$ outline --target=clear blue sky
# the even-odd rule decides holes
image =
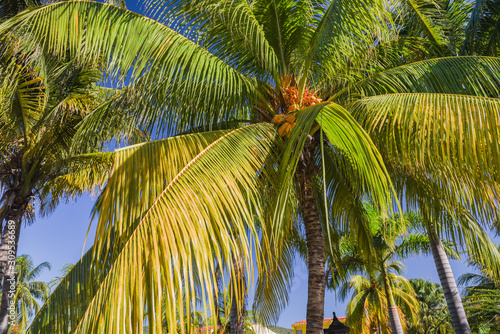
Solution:
[[[60,205],[51,216],[44,218],[37,218],[34,224],[22,229],[18,254],[31,254],[35,265],[48,260],[52,265],[52,270],[44,272],[39,278],[45,282],[61,274],[59,271],[64,264],[77,262],[81,256],[85,237],[89,226],[91,209],[95,199],[85,194],[75,202]],[[288,328],[293,323],[306,318],[307,286],[307,268],[302,261],[298,260],[295,267],[295,277],[292,288],[289,305],[282,314],[277,325]],[[420,277],[435,282],[439,281],[432,257],[418,256],[405,262],[407,267],[406,278],[412,278]],[[337,302],[333,293],[329,292],[326,297],[325,310],[325,317],[330,317],[333,311],[337,311],[337,315],[344,315],[346,303]],[[459,261],[452,261],[452,268],[456,277],[471,270]],[[93,242],[95,231],[95,225],[90,230],[86,246],[86,251]]]

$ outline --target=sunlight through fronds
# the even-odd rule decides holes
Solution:
[[[137,116],[144,124],[160,126],[158,130],[176,128],[182,129],[191,124],[210,119],[228,118],[246,110],[245,97],[250,98],[254,83],[211,52],[168,27],[153,20],[122,8],[93,1],[64,1],[45,6],[29,8],[12,19],[0,25],[0,34],[9,31],[18,31],[24,34],[31,34],[42,45],[44,50],[58,55],[76,57],[81,64],[91,63],[106,67],[108,79],[121,83],[133,82],[131,92],[138,100],[136,104],[156,105],[153,114]]]
[[[500,99],[471,96],[444,94],[414,94],[387,94],[361,99],[353,107],[355,117],[363,123],[385,155],[400,161],[403,165],[412,166],[431,172],[435,170],[452,170],[460,175],[470,175],[477,182],[489,180],[499,181],[500,161],[499,125],[500,113]]]

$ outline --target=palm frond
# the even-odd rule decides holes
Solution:
[[[175,31],[153,20],[121,8],[92,1],[69,1],[55,3],[50,5],[28,9],[0,26],[0,32],[21,31],[32,34],[45,50],[61,55],[74,57],[82,64],[90,62],[97,65],[106,67],[109,79],[115,79],[119,83],[126,80],[132,82],[130,93],[138,98],[137,104],[155,105],[156,109],[145,111],[138,107],[136,117],[150,129],[163,130],[184,129],[200,122],[210,121],[237,115],[247,110],[246,99],[251,98],[253,89],[253,81],[243,75],[203,47],[197,44]]]
[[[404,65],[383,71],[356,83],[333,96],[329,99],[343,101],[349,98],[355,98],[382,94],[399,93],[440,93],[470,95],[486,97],[500,97],[500,58],[462,56],[464,57],[448,57],[425,60]]]
[[[173,178],[141,217],[139,222],[127,238],[124,246],[117,245],[115,261],[75,330],[76,334],[94,330],[115,331],[126,322],[125,331],[140,331],[146,313],[152,333],[161,331],[161,313],[154,311],[161,309],[162,295],[166,304],[168,328],[172,332],[184,327],[183,318],[179,319],[178,314],[188,314],[194,305],[193,274],[192,265],[197,267],[205,287],[211,287],[215,273],[215,263],[230,262],[234,251],[241,250],[249,271],[252,272],[246,234],[255,235],[255,230],[246,224],[260,215],[261,211],[259,200],[260,191],[256,181],[257,173],[262,167],[261,162],[271,150],[273,132],[271,125],[253,125],[231,132],[220,138],[202,151]],[[102,226],[98,226],[95,251],[107,249],[107,235]],[[110,297],[117,301],[111,312],[103,315],[99,310]],[[135,276],[139,283],[144,276],[145,282],[129,289],[123,285],[124,280]],[[213,305],[211,298],[212,292],[203,288],[203,300],[209,299],[209,305]],[[120,222],[113,225],[122,238],[121,228],[124,224]],[[228,152],[232,153],[231,162],[223,158]],[[212,258],[212,254],[217,254],[217,259]],[[119,174],[119,168],[114,171]]]
[[[500,2],[497,0],[478,0],[474,2],[474,7],[465,30],[465,38],[463,47],[466,52],[470,54],[474,54],[494,56],[500,56]]]
[[[94,296],[106,273],[112,265],[112,261],[106,262],[107,268],[101,263],[101,272],[98,272],[93,264],[93,248],[91,248],[66,274],[62,279],[37,313],[30,326],[27,331],[28,334],[43,333],[72,333],[83,315],[87,306]],[[110,258],[109,254],[106,258]]]
[[[493,242],[477,220],[470,213],[460,210],[460,208],[452,208],[446,206],[446,210],[450,216],[448,222],[444,224],[443,229],[444,234],[449,236],[456,244],[461,245],[474,260],[479,263],[486,273],[493,279],[500,282],[500,253],[498,248]]]
[[[276,322],[280,314],[288,304],[290,291],[294,274],[293,268],[295,256],[295,250],[292,243],[288,240],[284,240],[279,245],[273,244],[272,247],[262,247],[261,252],[257,254],[259,267],[259,273],[253,305],[253,309],[258,311],[264,323],[269,324]]]
[[[113,154],[114,159],[112,172],[105,188],[99,198],[94,209],[101,229],[99,233],[104,233],[109,227],[118,224],[117,233],[122,234],[134,225],[136,220],[149,208],[163,191],[166,184],[169,184],[188,163],[209,145],[229,132],[227,131],[215,131],[211,132],[192,134],[142,143],[116,150]]]
[[[354,1],[330,1],[309,40],[309,45],[303,58],[304,62],[300,70],[301,78],[300,89],[304,89],[307,80],[313,80],[317,77],[321,78],[325,74],[325,70],[340,70],[345,66],[350,66],[359,59],[359,51],[371,49],[374,43],[385,42],[392,39],[394,32],[390,29],[391,23],[391,15],[388,9],[390,6],[384,1],[373,1],[358,0]],[[326,77],[332,77],[328,73]]]
[[[471,96],[440,94],[408,93],[410,94],[387,94],[365,98],[356,103],[353,108],[355,117],[363,124],[385,156],[391,160],[396,160],[406,166],[416,166],[431,174],[438,169],[449,172],[453,171],[461,175],[466,175],[476,180],[496,180],[499,170],[500,146],[496,139],[500,131],[496,120],[500,117],[500,99]]]
[[[325,133],[331,145],[346,155],[346,159],[353,166],[351,170],[353,174],[352,182],[356,181],[362,191],[369,193],[375,207],[385,211],[390,202],[394,191],[380,154],[368,135],[359,124],[354,119],[347,110],[337,104],[333,103],[327,105],[321,109],[321,113],[315,118],[321,128]]]
[[[262,23],[258,21],[255,11],[256,6],[244,1],[236,1],[198,0],[194,1],[174,0],[147,0],[146,5],[147,11],[160,20],[167,22],[178,31],[183,31],[183,34],[202,45],[242,73],[262,79],[269,78],[278,79],[278,59],[274,50],[265,35],[265,31]]]
[[[113,162],[113,153],[106,152],[100,153],[91,153],[74,156],[59,162],[62,171],[60,175],[52,179],[44,184],[39,197],[41,200],[41,205],[40,209],[43,214],[47,214],[54,210],[61,200],[68,201],[85,192],[92,192],[103,188],[108,178],[112,168]]]
[[[445,42],[444,37],[444,32],[437,22],[435,22],[432,18],[438,16],[438,12],[441,10],[438,6],[435,1],[429,0],[404,0],[402,3],[405,9],[401,9],[401,13],[404,17],[403,20],[408,20],[410,16],[414,16],[418,22],[420,27],[425,31],[428,38],[438,46],[442,46]]]

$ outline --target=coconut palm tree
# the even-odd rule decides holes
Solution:
[[[6,279],[12,279],[15,259],[21,227],[34,221],[36,202],[41,215],[48,215],[61,200],[66,201],[104,182],[111,163],[111,153],[92,151],[92,145],[86,145],[89,149],[71,148],[71,141],[76,132],[76,126],[90,111],[111,96],[112,90],[106,92],[99,90],[95,83],[101,80],[100,70],[79,64],[72,60],[66,61],[45,55],[36,50],[25,52],[21,50],[23,41],[12,35],[4,38],[0,53],[0,125],[1,129],[0,150],[0,170],[1,206],[0,217],[2,224],[2,234],[0,248],[0,278],[4,278],[2,303],[0,309],[0,333],[6,333],[8,294],[9,285]]]
[[[370,197],[378,208],[387,210],[393,190],[388,175],[395,176],[396,191],[411,204],[428,204],[419,199],[440,196],[426,208],[437,231],[455,233],[460,241],[474,246],[468,225],[460,230],[452,210],[441,210],[458,204],[491,222],[496,212],[495,194],[499,159],[495,141],[499,103],[499,59],[480,57],[447,57],[428,59],[423,47],[429,42],[446,51],[447,40],[441,36],[440,26],[427,19],[421,2],[264,0],[260,1],[176,1],[149,1],[148,17],[120,8],[96,2],[67,1],[29,9],[0,25],[0,33],[14,31],[38,42],[46,53],[67,55],[81,61],[102,61],[109,81],[129,85],[116,101],[88,116],[79,130],[79,140],[98,134],[105,136],[119,125],[127,133],[129,118],[149,129],[158,140],[115,151],[113,169],[95,210],[99,220],[93,252],[81,260],[53,296],[70,295],[77,286],[70,279],[81,281],[79,287],[87,286],[84,299],[59,306],[49,303],[31,329],[54,332],[70,307],[78,310],[66,325],[77,332],[100,331],[115,332],[122,323],[132,332],[142,332],[142,322],[147,317],[153,332],[161,331],[161,299],[168,290],[169,333],[184,325],[175,315],[189,313],[194,306],[184,302],[193,299],[193,266],[200,274],[207,298],[212,299],[217,264],[231,270],[235,250],[241,250],[247,268],[252,268],[249,242],[259,251],[260,305],[264,306],[263,315],[276,314],[286,303],[294,251],[291,242],[296,230],[305,232],[309,273],[308,281],[307,332],[318,334],[322,329],[325,283],[325,253],[333,250],[334,239],[325,244],[323,226],[343,225],[363,247],[370,247],[368,228],[362,218],[361,199]],[[396,18],[412,15],[425,30],[423,36],[400,36]],[[445,229],[436,225],[444,211],[452,217]],[[138,282],[128,290],[124,282]],[[329,212],[320,221],[320,209]],[[410,185],[419,180],[414,192]],[[100,125],[103,120],[115,126]]]
[[[428,236],[422,233],[422,218],[413,212],[406,213],[402,218],[382,216],[371,206],[366,203],[365,207],[373,236],[372,241],[372,251],[368,254],[363,254],[362,250],[357,247],[355,241],[344,237],[340,239],[340,256],[329,259],[333,269],[329,278],[329,287],[336,290],[340,284],[340,297],[345,299],[348,289],[357,286],[356,294],[365,289],[377,291],[381,289],[386,300],[384,304],[388,315],[383,317],[379,311],[374,311],[378,319],[390,324],[390,333],[403,333],[404,328],[414,324],[416,319],[416,312],[420,311],[413,292],[408,281],[403,278],[397,278],[398,284],[408,295],[403,301],[408,312],[397,310],[402,308],[396,301],[401,295],[397,298],[392,291],[396,288],[390,280],[390,270],[394,271],[398,274],[402,273],[403,267],[400,262],[394,262],[395,258],[404,259],[417,254],[427,254],[431,252],[431,244]],[[358,272],[363,272],[368,278],[357,277],[348,284],[345,280],[349,275]],[[445,242],[447,253],[453,257],[458,256],[449,243]],[[353,314],[350,322],[364,321]],[[333,268],[333,263],[338,264],[339,269]],[[353,312],[353,308],[348,307],[348,311]],[[359,309],[355,314],[360,317]],[[378,301],[372,307],[377,308]],[[384,326],[383,331],[388,331]]]
[[[403,333],[403,330],[407,325],[415,322],[419,309],[419,305],[415,298],[413,290],[408,280],[403,277],[391,272],[384,275],[379,275],[376,277],[366,277],[358,275],[353,275],[350,279],[348,288],[354,290],[351,300],[346,308],[347,324],[351,328],[350,332],[355,333],[395,333],[392,320],[388,321],[392,316],[390,309],[392,307],[398,311],[398,317],[402,316],[405,321],[399,322],[399,329],[396,331]],[[389,267],[397,272],[402,270],[402,263],[392,263]],[[386,282],[390,282],[391,289],[390,290],[391,297],[387,296]],[[388,301],[395,303],[391,306]]]
[[[415,291],[416,297],[420,305],[420,312],[418,316],[419,321],[414,325],[408,328],[407,333],[411,334],[415,333],[439,333],[441,334],[452,333],[453,329],[451,324],[448,320],[449,316],[443,291],[439,284],[430,282],[420,278],[416,279],[410,279],[409,281]]]
[[[50,270],[52,266],[47,262],[43,262],[35,267],[30,256],[25,254],[20,256],[16,260],[16,289],[13,301],[16,306],[17,320],[16,322],[17,328],[20,333],[24,333],[27,327],[29,322],[40,308],[39,301],[44,301],[48,298],[50,291],[49,285],[46,283],[35,279],[41,274],[44,269]]]

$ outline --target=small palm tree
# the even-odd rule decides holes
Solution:
[[[452,333],[453,330],[443,291],[441,287],[438,283],[433,283],[420,278],[416,279],[411,279],[410,283],[415,291],[416,297],[420,305],[420,311],[418,315],[418,321],[410,327],[408,328],[407,333],[410,334],[432,334],[430,333],[443,334]]]
[[[381,216],[370,204],[364,204],[371,227],[372,237],[372,251],[368,254],[363,254],[361,249],[351,240],[345,236],[341,238],[338,256],[331,260],[333,270],[329,279],[329,287],[335,289],[344,281],[340,289],[340,297],[345,298],[349,287],[354,288],[355,285],[365,290],[375,289],[374,291],[382,290],[385,300],[384,304],[387,310],[382,313],[388,316],[384,317],[380,311],[373,311],[379,325],[384,326],[383,331],[387,330],[382,323],[389,323],[391,333],[403,333],[405,327],[413,325],[417,314],[420,310],[411,286],[404,278],[395,277],[396,285],[391,282],[391,270],[401,275],[403,267],[399,262],[394,262],[395,258],[405,259],[411,256],[423,253],[427,254],[431,252],[431,244],[428,236],[420,232],[422,228],[421,217],[412,212],[408,212],[401,218],[397,216],[391,217]],[[347,275],[361,271],[367,276],[364,280],[359,277],[350,285],[345,282]],[[361,315],[360,310],[355,311],[352,305],[350,311],[353,315],[349,321],[353,323],[362,319],[356,317]],[[445,243],[447,252],[453,256],[458,256],[449,245],[449,243]],[[399,298],[394,294],[394,289],[403,289],[399,292]],[[379,301],[374,301],[372,307],[377,309]],[[401,312],[403,305],[408,312]],[[401,300],[404,291],[408,295]],[[366,303],[371,303],[369,298]],[[357,291],[358,295],[361,290]]]
[[[16,324],[19,333],[24,333],[30,321],[40,308],[39,301],[44,302],[48,297],[50,292],[50,288],[48,284],[41,281],[36,281],[36,278],[46,269],[50,270],[52,266],[47,262],[43,262],[35,267],[31,258],[29,255],[20,255],[16,261],[16,278],[17,282],[15,295],[13,299],[16,306],[17,318]]]
[[[347,324],[351,328],[350,332],[355,333],[396,333],[392,330],[393,326],[391,307],[396,310],[396,316],[404,320],[400,322],[400,330],[404,330],[408,324],[412,324],[416,321],[420,306],[415,298],[413,290],[408,280],[392,272],[389,272],[384,275],[380,274],[375,277],[365,277],[357,275],[353,275],[350,280],[347,287],[342,287],[343,290],[352,289],[353,293],[351,300],[346,308]],[[386,269],[397,272],[401,272],[402,268],[402,263],[391,263]],[[387,290],[387,284],[390,284],[390,290]],[[389,299],[392,305],[388,303]],[[387,294],[391,294],[390,298]]]

